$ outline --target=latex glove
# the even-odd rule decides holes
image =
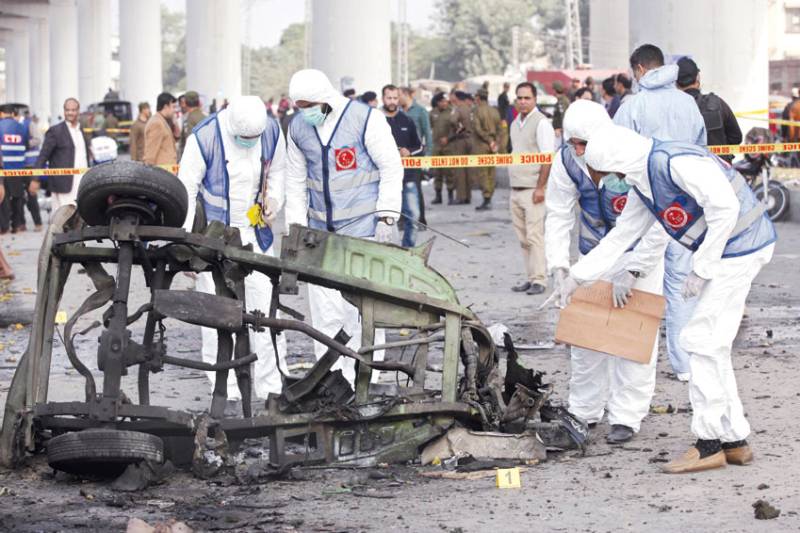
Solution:
[[[396,224],[390,225],[380,219],[376,227],[375,234],[375,241],[379,243],[390,243],[395,240]]]
[[[618,272],[611,278],[612,286],[612,294],[613,304],[615,308],[623,308],[628,302],[629,297],[632,295],[632,289],[637,279],[630,271],[623,269]]]
[[[276,200],[271,198],[268,198],[265,212],[262,215],[262,219],[266,222],[267,226],[272,227],[274,222],[277,217],[278,211],[278,204]]]
[[[700,277],[693,271],[687,276],[682,289],[682,297],[686,300],[696,297],[701,293],[708,280]]]
[[[572,295],[579,286],[579,284],[569,273],[567,269],[563,268],[558,268],[553,272],[554,286],[553,292],[543,304],[538,309],[543,309],[552,302],[555,302],[556,307],[563,308],[568,305]]]

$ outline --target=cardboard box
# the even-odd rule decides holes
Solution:
[[[581,287],[575,292],[569,305],[561,311],[555,337],[557,342],[610,354],[641,363],[649,363],[666,303],[662,296],[643,291],[635,290],[624,309],[613,308],[612,285],[607,282],[601,281],[587,287]]]

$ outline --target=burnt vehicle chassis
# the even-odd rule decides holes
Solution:
[[[410,250],[293,225],[282,242],[280,259],[264,255],[243,247],[237,230],[212,221],[187,232],[179,227],[184,215],[169,213],[170,204],[144,188],[124,190],[125,177],[160,170],[127,162],[118,162],[94,168],[84,178],[79,195],[79,214],[69,205],[59,210],[41,248],[36,309],[28,348],[20,363],[7,398],[0,448],[0,461],[15,466],[49,439],[119,432],[120,439],[194,438],[202,417],[180,410],[150,404],[150,377],[168,364],[217,372],[206,424],[212,433],[222,431],[230,441],[260,436],[270,438],[270,462],[278,466],[296,463],[335,462],[366,465],[415,459],[420,447],[458,422],[468,428],[494,430],[513,419],[528,418],[541,408],[549,393],[536,374],[516,366],[516,384],[500,377],[492,338],[473,312],[459,303],[454,290],[445,278],[426,264],[430,246]],[[253,415],[249,401],[242,402],[242,416],[225,417],[227,372],[234,371],[243,399],[251,396],[250,364],[258,357],[249,348],[248,330],[268,328],[273,338],[281,331],[296,330],[328,346],[328,351],[303,377],[284,376],[283,394],[268,399],[266,412]],[[360,310],[362,325],[362,348],[358,353],[347,348],[343,330],[332,339],[305,322],[300,314],[280,303],[280,295],[297,294],[299,281],[335,289]],[[56,315],[67,278],[74,266],[82,266],[96,288],[64,325],[64,344],[71,364],[85,379],[85,397],[82,401],[48,402],[48,389]],[[163,322],[168,317],[218,330],[218,355],[214,365],[169,355]],[[109,304],[104,314],[97,355],[98,368],[102,373],[102,389],[75,352],[73,330],[80,316]],[[217,295],[170,290],[174,277],[181,272],[213,272]],[[244,277],[252,271],[268,275],[275,289],[270,302],[245,302]],[[131,313],[128,305],[132,269],[141,268],[150,292],[150,301]],[[440,387],[425,389],[429,347],[432,342],[443,342]],[[384,387],[369,384],[373,370],[399,372],[407,377],[406,385],[387,392]],[[415,352],[412,360],[372,361],[373,351],[407,345]],[[375,328],[405,328],[415,331],[410,338],[375,346]],[[340,356],[357,359],[357,376],[354,390],[333,366]],[[105,209],[84,205],[82,192],[86,183],[103,185]],[[135,366],[139,401],[132,402],[121,391],[122,378]],[[146,322],[141,340],[135,340],[127,326],[140,319]],[[151,457],[114,457],[117,443],[104,453],[114,462]],[[93,443],[73,439],[71,446],[103,446],[103,439]],[[306,446],[298,455],[287,442],[301,441]],[[165,172],[158,177],[176,187],[177,179]],[[105,271],[105,264],[117,264],[116,278]]]

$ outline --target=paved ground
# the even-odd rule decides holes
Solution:
[[[412,467],[364,471],[296,470],[289,479],[244,486],[226,478],[210,483],[180,472],[161,485],[131,496],[112,492],[105,483],[80,482],[63,475],[54,476],[40,457],[24,470],[0,473],[0,531],[121,531],[130,516],[150,521],[175,517],[200,530],[259,531],[484,531],[490,528],[505,531],[774,531],[800,529],[800,487],[796,480],[796,457],[800,450],[795,413],[800,402],[797,316],[800,294],[797,289],[800,235],[797,224],[782,224],[775,258],[756,281],[749,300],[747,316],[736,342],[734,362],[742,396],[754,432],[750,439],[758,456],[754,466],[727,468],[697,475],[667,476],[658,472],[660,462],[681,452],[690,444],[687,386],[668,378],[668,367],[662,354],[653,405],[682,408],[673,414],[651,414],[636,439],[622,448],[605,445],[606,424],[598,425],[586,457],[565,453],[522,473],[522,489],[495,490],[493,479],[451,481],[425,479]],[[528,343],[552,337],[556,312],[535,310],[542,298],[512,294],[508,288],[519,279],[523,267],[506,208],[507,194],[499,190],[493,211],[478,214],[470,207],[429,207],[429,224],[470,246],[466,248],[439,237],[431,259],[432,265],[450,279],[464,303],[471,305],[486,324],[504,322],[518,341]],[[32,304],[33,274],[40,238],[39,234],[0,237],[0,245],[19,275],[0,297],[0,316],[22,312]],[[154,378],[154,401],[200,411],[208,404],[208,388],[201,373],[171,368]],[[524,363],[546,371],[560,398],[565,398],[569,364],[565,347],[525,353]],[[16,362],[27,341],[27,330],[11,327],[0,332],[0,388],[5,395]],[[82,383],[69,368],[58,341],[53,362],[52,399],[79,399]],[[171,331],[168,345],[183,357],[198,357],[199,330],[183,326]],[[90,290],[87,281],[77,276],[62,304],[67,312],[75,309]],[[767,522],[755,521],[751,504],[763,498],[782,510],[780,518]],[[77,345],[82,358],[94,366],[97,336],[91,334]],[[291,352],[303,358],[308,346],[292,344]],[[137,278],[134,288],[141,296],[142,280]],[[131,391],[134,381],[127,377],[126,386]],[[302,298],[292,303],[303,308]]]

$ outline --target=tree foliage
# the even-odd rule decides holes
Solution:
[[[162,4],[161,9],[162,49],[162,75],[164,90],[175,93],[185,90],[186,80],[186,20],[185,13],[180,11],[171,11]]]
[[[287,27],[282,34],[279,44],[273,47],[263,47],[250,49],[250,93],[260,96],[265,99],[278,98],[287,92],[289,81],[292,74],[304,66],[304,50],[305,28],[304,24],[296,23]]]

